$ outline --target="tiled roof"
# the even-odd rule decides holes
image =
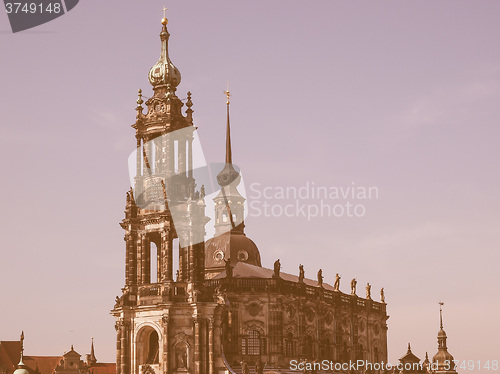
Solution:
[[[31,372],[35,371],[37,366],[40,373],[43,374],[52,374],[54,370],[59,363],[62,359],[62,356],[24,356],[23,361],[28,368],[29,368]]]
[[[91,374],[116,374],[116,364],[114,363],[97,363],[91,367]]]
[[[0,367],[5,367],[9,373],[16,368],[18,363],[19,363],[20,357],[21,344],[20,341],[0,341]]]

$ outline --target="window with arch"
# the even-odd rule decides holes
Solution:
[[[295,355],[295,342],[294,342],[292,333],[288,333],[285,339],[285,352],[284,352],[286,357],[294,357]]]
[[[249,330],[246,337],[242,339],[242,354],[247,355],[258,355],[262,354],[260,333],[258,331],[254,330]]]
[[[314,343],[313,339],[309,334],[306,338],[305,347],[305,352],[306,358],[310,360],[314,359]]]
[[[323,346],[323,350],[322,357],[323,359],[332,360],[333,358],[333,346],[332,341],[330,338],[326,338],[324,341]]]
[[[374,362],[376,363],[380,362],[380,356],[378,347],[375,347],[374,350]]]

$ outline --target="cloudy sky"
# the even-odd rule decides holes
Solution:
[[[435,354],[439,317],[438,301],[443,300],[450,352],[459,360],[499,360],[499,245],[500,173],[498,160],[500,72],[500,2],[491,1],[262,1],[169,1],[170,56],[183,75],[178,95],[184,99],[188,90],[193,93],[194,116],[207,162],[223,161],[226,81],[230,82],[232,94],[231,113],[234,160],[244,171],[248,202],[254,204],[247,219],[247,234],[257,243],[266,268],[280,257],[285,272],[296,274],[301,262],[312,279],[321,267],[326,281],[332,284],[336,272],[342,274],[342,291],[349,292],[348,281],[356,276],[362,296],[366,282],[372,283],[375,297],[384,286],[388,303],[389,355],[392,363],[405,353],[408,341],[418,357]],[[83,1],[67,15],[34,29],[12,35],[5,12],[0,12],[1,68],[0,104],[3,145],[0,149],[3,199],[0,229],[2,239],[0,269],[0,340],[14,340],[25,329],[27,355],[61,355],[72,343],[81,354],[87,353],[93,335],[99,361],[115,361],[114,319],[108,314],[124,281],[124,234],[118,223],[122,219],[128,182],[127,159],[136,144],[132,127],[137,89],[151,96],[147,74],[158,58],[162,1],[113,1]],[[257,195],[285,188],[291,190],[312,185],[325,188],[376,187],[378,194],[370,199],[325,199],[323,205],[362,204],[363,217],[304,217],[300,209],[288,209],[289,215],[265,214],[261,208],[267,202],[277,213],[289,204],[319,207],[321,198],[283,199]]]

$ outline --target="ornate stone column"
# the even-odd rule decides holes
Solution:
[[[121,339],[120,346],[120,360],[121,374],[129,374],[128,370],[128,366],[129,366],[127,361],[128,359],[128,341],[127,336],[128,328],[130,324],[128,321],[122,321],[120,327],[120,335]]]
[[[200,322],[199,317],[194,317],[193,321],[194,323],[194,373],[197,374],[201,374],[201,368],[200,335]]]
[[[188,141],[188,177],[192,178],[193,176],[193,151],[192,147],[193,139],[191,136]]]
[[[136,164],[136,177],[140,177],[141,175],[141,155],[142,151],[141,146],[141,138],[137,137],[137,145]]]
[[[137,247],[136,251],[137,255],[136,272],[137,276],[137,282],[140,283],[142,282],[142,277],[143,267],[142,262],[143,264],[143,254],[142,256],[143,249],[144,235],[145,234],[141,233],[137,235],[137,239],[136,244],[137,242]]]
[[[170,372],[170,357],[169,346],[170,348],[169,339],[169,316],[165,314],[162,318],[163,334],[163,373],[165,374],[169,374]]]
[[[214,319],[215,318],[211,317],[208,320],[208,370],[209,374],[214,374]]]
[[[172,281],[172,241],[170,238],[169,231],[165,230],[161,232],[161,247],[162,269],[161,281]]]
[[[179,174],[184,175],[186,174],[186,139],[183,138],[178,140],[178,164],[179,162],[178,172]]]
[[[142,241],[141,248],[141,274],[142,274],[141,278],[141,282],[144,284],[149,283],[150,279],[150,268],[149,264],[150,258],[149,260],[150,254],[149,241],[147,240],[146,235],[147,234],[143,233],[141,235],[141,243]]]

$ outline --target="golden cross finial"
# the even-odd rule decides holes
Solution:
[[[163,13],[162,23],[165,27],[167,25],[168,21],[166,17],[166,10],[169,9],[165,7],[162,9]]]
[[[231,95],[230,94],[229,87],[229,83],[227,83],[227,90],[223,92],[226,94],[226,98],[227,98],[226,104],[229,105],[230,103],[229,99]]]

